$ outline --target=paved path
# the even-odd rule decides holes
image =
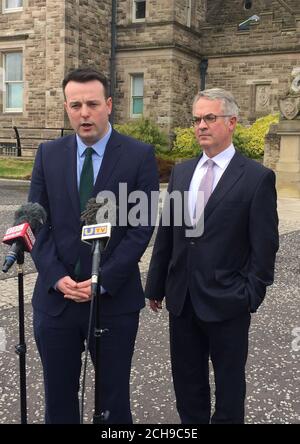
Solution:
[[[247,413],[246,418],[247,423],[300,423],[300,343],[293,334],[293,330],[300,327],[300,263],[299,259],[300,243],[300,199],[279,199],[278,204],[280,219],[280,248],[277,258],[275,283],[268,291],[266,300],[256,315],[252,319],[248,365]],[[171,382],[168,343],[168,318],[165,310],[157,316],[146,309],[142,311],[132,371],[131,388],[132,407],[135,422],[162,424],[179,422],[176,410],[173,390]],[[8,275],[1,275],[0,280],[0,423],[19,423],[18,359],[13,350],[18,340],[17,285],[14,268]],[[43,423],[43,387],[41,367],[32,336],[32,315],[30,301],[36,274],[31,260],[27,255],[25,269],[25,286],[26,338],[28,350],[27,361],[28,419],[30,423]],[[27,190],[26,183],[0,181],[0,234],[12,223],[14,210],[26,200]],[[86,422],[91,422],[93,405],[93,391],[92,368],[89,364],[87,387]],[[153,240],[141,261],[142,279],[145,281]],[[0,246],[0,255],[4,256],[5,246]]]

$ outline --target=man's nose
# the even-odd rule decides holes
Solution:
[[[204,119],[203,117],[198,125],[198,128],[202,129],[203,128],[207,128],[207,124]]]
[[[85,104],[83,104],[81,108],[81,115],[82,117],[86,117],[89,116],[90,112],[89,111],[89,107]]]

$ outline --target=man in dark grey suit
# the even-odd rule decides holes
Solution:
[[[172,200],[169,207],[171,223],[167,227],[160,223],[151,261],[146,288],[146,295],[150,300],[150,307],[155,311],[161,308],[165,296],[170,318],[170,339],[172,371],[178,410],[182,423],[243,423],[246,388],[245,369],[248,351],[248,336],[251,314],[257,310],[264,298],[267,286],[273,283],[275,257],[278,247],[278,220],[276,206],[275,176],[273,172],[255,161],[248,159],[236,151],[232,143],[232,137],[236,126],[239,109],[232,94],[222,89],[216,88],[199,92],[193,103],[193,120],[196,137],[204,153],[198,158],[176,165],[172,172],[168,192],[179,191],[182,196],[188,191],[187,211],[192,224],[197,227],[203,215],[204,231],[195,230],[196,237],[191,237],[187,225],[176,226],[174,220],[180,211]],[[211,407],[209,377],[209,357],[213,364],[216,387],[216,398],[215,411],[211,418]]]

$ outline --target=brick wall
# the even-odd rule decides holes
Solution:
[[[295,22],[295,16],[300,14],[300,2],[297,0],[253,0],[251,9],[247,10],[244,9],[242,0],[215,0],[207,2],[207,21],[215,25],[218,24],[238,24],[254,14],[259,15],[266,12],[272,12],[272,19],[281,21],[286,26],[292,26]]]
[[[169,50],[157,50],[153,51],[143,51],[137,59],[135,51],[118,54],[117,61],[117,84],[115,106],[115,116],[117,124],[130,119],[130,114],[131,74],[143,73],[144,77],[144,97],[145,117],[150,118],[158,123],[168,131],[171,125],[171,99],[172,89],[170,80],[172,73],[172,52]]]
[[[23,113],[3,113],[2,103],[0,109],[0,126],[5,127],[52,127],[59,128],[69,125],[63,106],[63,96],[61,88],[62,79],[69,70],[84,64],[94,65],[108,75],[109,70],[110,48],[110,32],[111,0],[101,0],[101,9],[98,0],[25,0],[23,11],[9,14],[0,14],[0,52],[16,50],[23,50],[24,64],[24,105]],[[38,144],[31,141],[31,145]]]
[[[209,60],[206,83],[207,88],[216,86],[231,90],[238,100],[241,110],[241,118],[244,123],[248,123],[261,116],[271,113],[279,112],[278,101],[278,97],[288,89],[290,80],[289,75],[293,66],[300,66],[300,53],[289,54],[277,54],[250,56],[240,56],[224,58],[213,58]],[[259,96],[259,91],[263,88],[268,97],[263,102]]]

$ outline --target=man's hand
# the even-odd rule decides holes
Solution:
[[[58,281],[56,288],[63,294],[66,299],[70,299],[78,303],[85,302],[89,301],[91,297],[91,279],[78,283],[72,279],[68,276],[65,276]]]
[[[158,300],[150,300],[149,303],[150,307],[153,311],[157,313],[161,308],[162,310],[162,301]]]

